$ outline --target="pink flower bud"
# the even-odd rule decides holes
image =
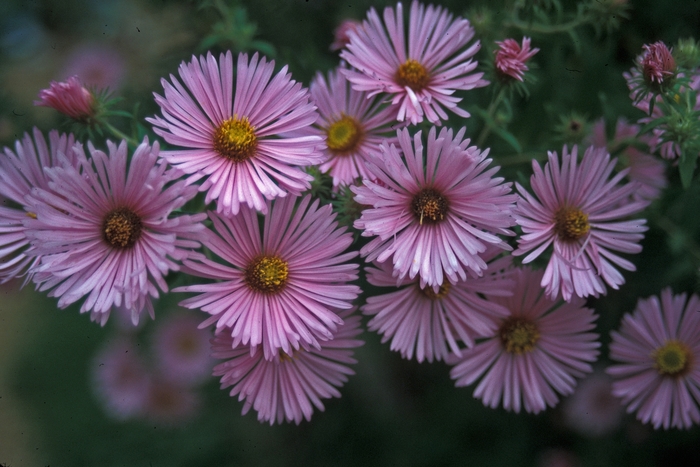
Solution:
[[[495,42],[499,45],[499,49],[495,53],[495,65],[498,73],[504,76],[509,76],[523,82],[523,73],[529,69],[525,64],[528,60],[538,52],[538,48],[530,49],[530,38],[524,37],[522,42],[522,46],[518,44],[516,40],[509,38],[501,42]]]
[[[356,31],[360,27],[362,23],[360,21],[352,19],[345,19],[338,25],[334,31],[334,42],[330,45],[330,50],[339,50],[343,48],[350,42],[349,33]]]
[[[660,41],[653,44],[643,46],[645,52],[641,60],[642,73],[645,81],[652,83],[663,84],[665,80],[675,75],[676,65],[670,51],[664,43]]]
[[[74,75],[65,82],[59,82],[51,81],[50,88],[41,90],[38,95],[39,100],[35,101],[34,105],[50,107],[76,120],[85,120],[95,115],[95,99],[92,93],[82,85],[78,77]]]

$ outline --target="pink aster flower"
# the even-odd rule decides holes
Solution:
[[[197,392],[191,387],[174,384],[172,380],[157,378],[152,378],[146,390],[142,412],[140,415],[153,421],[171,426],[182,425],[194,417],[197,413],[201,405],[201,398]]]
[[[616,163],[603,148],[588,147],[579,165],[577,158],[578,149],[575,145],[570,153],[564,146],[561,161],[556,152],[548,152],[548,161],[543,171],[537,162],[533,161],[533,175],[530,183],[535,196],[516,183],[521,196],[514,211],[515,219],[524,232],[513,255],[527,254],[522,263],[530,263],[552,245],[552,253],[541,283],[552,300],[561,292],[564,300],[569,301],[574,296],[585,297],[590,295],[597,296],[606,292],[605,284],[616,290],[625,281],[617,267],[633,272],[636,268],[632,263],[612,252],[637,253],[641,251],[640,241],[647,228],[643,219],[622,220],[642,210],[649,202],[642,200],[628,200],[639,187],[637,183],[620,184],[621,179],[627,175],[628,169],[623,170],[610,178]]]
[[[510,247],[495,234],[511,235],[510,226],[514,223],[510,213],[517,196],[511,194],[510,184],[494,176],[499,167],[487,168],[492,160],[486,158],[489,150],[481,152],[474,146],[469,146],[470,139],[463,140],[464,127],[454,136],[452,130],[444,129],[436,136],[436,128],[432,127],[428,135],[426,157],[420,131],[412,139],[407,129],[397,131],[400,146],[381,144],[381,153],[371,153],[367,167],[374,180],[364,180],[364,186],[351,188],[356,195],[355,202],[372,207],[364,210],[354,226],[363,231],[362,236],[378,236],[362,248],[361,253],[369,261],[385,262],[391,258],[395,277],[400,281],[407,277],[411,280],[420,273],[420,287],[431,286],[436,292],[444,282],[444,276],[453,283],[467,278],[468,271],[474,276],[480,276],[487,266],[481,257],[490,243],[506,250]]]
[[[156,164],[160,145],[156,142],[152,147],[145,138],[135,151],[127,167],[127,144],[124,140],[118,146],[108,141],[109,155],[88,143],[89,160],[81,144],[74,146],[79,166],[67,164],[45,170],[50,178],[49,190],[35,189],[28,201],[37,218],[26,220],[27,235],[41,258],[34,280],[41,291],[50,290],[49,296],[59,297],[58,306],[64,308],[86,296],[80,311],[106,313],[113,307],[123,306],[131,310],[133,323],[137,323],[141,312],[146,309],[153,316],[151,297],[158,298],[158,290],[168,291],[164,276],[170,271],[179,270],[178,262],[189,256],[200,243],[194,239],[205,228],[200,223],[206,214],[171,216],[172,212],[180,208],[196,194],[196,189],[177,179],[174,171],[168,171],[164,163]]]
[[[237,214],[242,203],[263,212],[267,209],[266,199],[300,194],[309,187],[313,177],[305,172],[302,167],[321,164],[324,155],[317,149],[322,142],[320,136],[310,134],[309,129],[319,116],[309,98],[308,91],[290,77],[285,66],[273,77],[274,63],[258,57],[257,53],[249,60],[246,54],[239,54],[234,87],[234,69],[231,51],[221,55],[218,62],[211,53],[180,65],[179,73],[185,87],[171,74],[172,84],[163,79],[165,98],[155,93],[155,100],[161,108],[163,117],[148,118],[156,133],[171,144],[185,149],[162,151],[162,157],[189,176],[188,183],[204,179],[198,190],[206,192],[206,202],[217,200],[217,212],[228,215]]]
[[[158,369],[162,379],[184,386],[191,386],[201,383],[210,375],[213,364],[210,354],[210,332],[198,328],[200,320],[190,312],[184,313],[180,310],[156,322],[157,327],[153,336],[153,352],[155,356]]]
[[[359,21],[354,19],[345,19],[336,27],[333,33],[334,35],[334,41],[330,46],[330,50],[335,51],[344,48],[349,42],[350,38],[350,34],[356,32],[358,28],[363,24]]]
[[[124,58],[117,48],[104,44],[96,44],[92,41],[80,45],[73,49],[67,58],[60,77],[78,76],[85,85],[101,89],[117,90],[122,86],[127,71]]]
[[[655,83],[660,85],[675,75],[676,65],[670,50],[663,42],[659,41],[652,44],[642,46],[645,51],[641,58],[640,63],[642,74],[645,80],[650,83]]]
[[[396,280],[392,275],[392,266],[385,262],[377,268],[367,268],[367,279],[370,284],[381,287],[393,287],[394,291],[370,297],[362,308],[364,314],[374,316],[368,324],[369,330],[383,334],[382,343],[391,340],[391,350],[400,352],[404,358],[412,359],[415,351],[417,362],[442,360],[450,353],[460,356],[459,340],[469,347],[474,346],[474,338],[492,334],[496,329],[495,319],[509,314],[504,307],[483,297],[510,295],[513,283],[507,277],[503,270],[510,264],[510,257],[504,257],[490,263],[483,276],[452,284],[445,282],[436,293],[431,287],[421,288],[418,279],[409,282],[396,289]],[[489,260],[501,251],[492,247],[484,259]]]
[[[700,299],[694,294],[688,298],[687,294],[673,295],[670,287],[661,292],[661,297],[653,296],[639,301],[633,314],[626,314],[623,318],[620,332],[611,332],[610,357],[619,363],[608,368],[607,372],[617,380],[613,384],[613,393],[622,399],[629,413],[636,412],[638,419],[645,423],[652,423],[655,429],[672,427],[686,429],[700,422]]]
[[[592,371],[590,363],[596,360],[598,353],[597,334],[590,332],[595,326],[594,322],[597,318],[592,309],[586,308],[584,299],[575,297],[569,302],[553,301],[544,295],[540,284],[542,272],[524,268],[513,271],[512,279],[516,280],[512,297],[493,297],[492,300],[508,309],[508,316],[499,318],[496,324],[496,330],[470,349],[462,350],[462,358],[448,357],[448,363],[455,365],[451,372],[451,377],[456,380],[456,386],[466,386],[480,380],[474,392],[474,397],[481,399],[485,406],[495,408],[502,403],[504,409],[518,413],[523,406],[526,412],[537,413],[558,403],[558,394],[565,395],[572,394],[577,379]]]
[[[304,418],[309,422],[315,406],[320,411],[324,410],[322,399],[341,396],[338,390],[354,372],[348,365],[356,363],[353,349],[364,344],[356,338],[361,332],[359,316],[352,315],[352,309],[339,312],[345,324],[340,325],[332,340],[324,341],[318,349],[302,347],[289,355],[277,353],[272,360],[264,358],[261,348],[256,348],[252,354],[246,345],[236,345],[229,332],[219,332],[214,339],[212,356],[227,360],[214,368],[214,376],[221,376],[221,388],[232,386],[230,396],[238,396],[239,401],[245,401],[242,411],[244,415],[252,408],[258,412],[258,421],[272,423],[293,422],[299,424]]]
[[[74,143],[73,135],[60,134],[54,130],[49,135],[49,145],[39,129],[33,128],[33,138],[26,132],[22,140],[16,140],[14,151],[6,147],[0,155],[0,196],[24,208],[22,209],[12,207],[0,206],[0,283],[4,283],[12,279],[27,274],[28,280],[33,273],[33,268],[38,262],[39,258],[36,253],[28,254],[29,244],[24,223],[27,218],[36,215],[26,206],[25,197],[35,188],[49,190],[49,180],[44,169],[58,165],[60,158],[64,158],[69,163],[74,163],[76,159],[72,150]]]
[[[90,91],[83,86],[77,76],[73,76],[65,82],[59,82],[51,81],[49,89],[45,89],[40,91],[38,96],[39,100],[34,102],[34,105],[41,106],[50,107],[70,117],[75,120],[82,121],[88,120],[95,115],[96,109],[96,100]]]
[[[522,41],[522,46],[518,44],[516,40],[509,38],[496,43],[499,47],[495,52],[495,65],[497,70],[501,75],[510,77],[523,82],[523,73],[529,69],[525,63],[536,54],[540,50],[538,48],[530,49],[530,38],[524,37]]]
[[[337,226],[330,205],[321,206],[307,195],[297,204],[297,199],[292,197],[279,199],[269,205],[261,236],[256,210],[245,208],[234,218],[209,213],[215,231],[207,230],[202,236],[202,243],[222,260],[215,262],[203,256],[185,262],[186,271],[196,276],[215,279],[219,282],[181,287],[174,290],[181,292],[199,292],[197,296],[184,300],[180,305],[190,308],[197,308],[212,315],[201,327],[216,322],[217,332],[224,328],[231,334],[233,347],[250,345],[251,356],[262,343],[265,359],[272,360],[282,351],[291,356],[302,344],[320,348],[319,340],[330,340],[342,321],[334,309],[348,309],[361,290],[348,283],[357,279],[357,264],[345,262],[356,256],[357,252],[345,252],[352,242],[352,235]]]
[[[369,174],[365,168],[365,160],[369,152],[378,151],[382,141],[387,140],[387,145],[396,141],[393,127],[396,123],[395,108],[386,107],[376,98],[368,98],[367,93],[353,90],[343,75],[336,70],[329,73],[327,81],[320,72],[311,83],[310,90],[312,100],[318,108],[321,117],[314,132],[326,140],[325,152],[327,159],[320,167],[321,171],[330,173],[333,177],[333,186],[352,184],[358,178],[368,178]]]
[[[633,198],[650,201],[658,198],[661,192],[667,186],[667,180],[665,174],[666,167],[663,161],[639,149],[630,143],[641,144],[648,148],[651,138],[647,135],[639,135],[639,126],[628,123],[622,117],[617,121],[615,133],[612,141],[608,142],[605,133],[605,123],[602,118],[593,125],[591,143],[595,146],[607,149],[611,152],[615,152],[622,143],[627,145],[621,153],[620,158],[622,165],[628,167],[627,180],[639,182],[639,189],[632,194]]]
[[[388,7],[384,10],[384,24],[374,8],[370,9],[368,16],[363,25],[350,35],[350,42],[340,54],[355,70],[341,70],[357,91],[369,91],[369,97],[381,93],[390,95],[392,105],[399,105],[397,120],[416,124],[427,118],[430,123],[437,124],[448,118],[445,108],[464,118],[471,115],[456,105],[462,100],[453,95],[456,90],[468,90],[488,85],[488,81],[482,79],[483,73],[472,73],[479,63],[471,59],[480,49],[479,41],[464,49],[475,34],[468,20],[461,18],[454,19],[443,7],[431,5],[425,6],[414,0],[411,5],[408,23],[408,38],[405,33],[405,21],[402,3],[398,3],[395,9]]]
[[[580,382],[574,393],[562,403],[563,413],[563,419],[566,425],[584,436],[600,437],[611,434],[620,426],[624,412],[620,399],[613,394],[613,379],[603,372],[594,372]]]

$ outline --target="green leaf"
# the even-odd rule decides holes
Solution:
[[[680,157],[679,166],[679,170],[682,183],[683,186],[686,190],[691,184],[694,172],[696,165],[697,157],[697,153],[693,152],[691,153],[684,148],[682,148],[682,153]]]

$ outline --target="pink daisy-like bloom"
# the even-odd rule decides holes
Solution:
[[[185,313],[181,310],[156,323],[157,327],[154,333],[152,346],[159,372],[163,379],[184,386],[192,386],[200,383],[207,379],[213,366],[213,361],[210,355],[210,332],[197,328],[201,320],[190,312]]]
[[[218,62],[211,53],[180,65],[179,73],[185,87],[171,74],[172,84],[162,79],[165,97],[155,94],[155,100],[161,108],[163,117],[148,118],[156,133],[172,145],[186,148],[165,151],[161,154],[168,162],[189,175],[188,183],[204,179],[198,190],[206,192],[206,203],[217,200],[217,212],[228,215],[237,215],[242,203],[265,213],[267,208],[265,201],[290,194],[298,196],[309,187],[313,177],[305,172],[302,167],[319,164],[324,161],[321,136],[310,134],[310,127],[318,117],[307,90],[292,79],[285,66],[273,77],[274,61],[268,63],[266,58],[259,59],[257,52],[249,61],[247,54],[239,54],[234,87],[234,69],[231,51],[221,55]]]
[[[588,147],[579,165],[577,158],[578,149],[575,145],[570,152],[563,147],[561,163],[556,152],[549,152],[544,171],[534,160],[531,186],[534,196],[516,182],[520,196],[513,214],[523,231],[513,255],[526,255],[522,263],[530,263],[552,245],[552,253],[541,283],[552,300],[560,293],[567,302],[574,296],[584,297],[606,293],[605,284],[617,290],[625,279],[616,267],[631,271],[636,269],[632,263],[612,252],[637,253],[641,251],[640,241],[647,228],[643,219],[621,220],[639,212],[649,203],[644,200],[629,200],[640,185],[634,182],[621,185],[620,181],[627,175],[628,168],[610,178],[616,164],[604,148]]]
[[[537,413],[558,403],[558,394],[565,395],[572,394],[577,379],[592,371],[591,363],[597,359],[598,349],[597,334],[590,332],[595,326],[596,316],[592,309],[584,307],[586,301],[576,297],[569,302],[554,301],[545,296],[539,284],[542,277],[542,272],[524,268],[515,270],[512,274],[515,284],[512,297],[494,297],[489,299],[504,306],[509,312],[507,317],[498,318],[495,331],[470,349],[463,350],[461,357],[448,357],[447,362],[455,366],[451,371],[451,376],[456,382],[456,386],[467,386],[480,379],[473,396],[479,399],[488,407],[495,408],[502,404],[505,409],[519,413],[522,407],[528,412]]]
[[[462,100],[452,95],[458,90],[468,90],[488,85],[488,81],[482,79],[483,73],[472,73],[479,63],[471,59],[480,49],[479,41],[464,49],[474,35],[474,30],[468,20],[461,18],[456,19],[442,7],[433,5],[425,6],[414,0],[411,5],[408,23],[408,38],[405,33],[405,22],[402,3],[398,3],[395,9],[388,7],[384,10],[384,24],[373,7],[360,28],[350,34],[350,41],[339,56],[355,68],[341,71],[358,91],[368,91],[370,96],[382,93],[390,95],[391,103],[399,107],[397,117],[399,121],[409,120],[414,125],[426,118],[433,124],[439,124],[448,118],[445,108],[464,118],[471,115],[456,105]]]
[[[391,265],[387,263],[378,264],[378,268],[367,268],[367,279],[370,284],[381,287],[394,287],[394,291],[370,297],[362,308],[363,314],[373,316],[368,325],[369,330],[382,334],[382,343],[391,340],[391,351],[399,351],[405,359],[412,359],[415,352],[417,362],[442,360],[449,354],[462,355],[458,344],[461,340],[468,348],[473,346],[475,337],[492,334],[496,329],[495,319],[509,314],[504,307],[483,297],[510,295],[513,284],[503,271],[510,265],[510,256],[492,261],[482,277],[472,277],[454,284],[445,282],[436,293],[431,287],[421,288],[418,279],[403,284],[396,291],[396,280],[392,275]],[[501,251],[492,247],[484,259],[489,260]]]
[[[351,187],[357,203],[369,206],[354,224],[355,228],[363,230],[362,236],[378,236],[362,248],[361,253],[369,261],[385,262],[391,258],[398,283],[406,277],[412,279],[420,273],[420,287],[431,286],[436,292],[444,282],[444,276],[452,283],[467,279],[468,271],[478,277],[487,266],[481,257],[490,243],[504,249],[511,248],[495,234],[513,235],[508,228],[514,224],[510,213],[517,196],[511,194],[511,185],[494,176],[499,167],[487,168],[492,160],[486,158],[489,150],[481,152],[474,146],[469,146],[470,139],[463,140],[464,127],[454,136],[452,130],[444,129],[436,136],[436,128],[432,127],[428,135],[425,158],[421,131],[412,138],[406,129],[397,131],[399,146],[381,144],[381,153],[371,153],[367,164],[372,180],[364,179],[364,186]]]
[[[200,243],[195,239],[205,228],[200,222],[206,218],[205,214],[171,216],[172,212],[180,208],[196,194],[196,188],[176,179],[178,175],[163,163],[157,163],[159,146],[157,142],[150,146],[146,137],[135,151],[127,168],[127,145],[124,140],[118,146],[108,141],[109,155],[88,143],[90,158],[86,156],[83,146],[76,143],[74,149],[80,166],[66,164],[45,170],[50,178],[49,190],[35,188],[28,200],[36,218],[26,220],[27,235],[41,260],[33,279],[40,291],[50,290],[49,296],[59,297],[58,306],[64,308],[87,295],[79,311],[84,312],[109,313],[112,307],[124,306],[132,311],[132,321],[137,324],[141,311],[146,310],[153,316],[151,299],[159,296],[158,290],[168,291],[164,276],[170,271],[179,270],[179,261],[187,258]]]
[[[628,180],[638,182],[640,188],[633,193],[633,198],[650,201],[658,198],[661,192],[667,186],[667,180],[665,174],[666,167],[664,162],[653,156],[638,149],[632,145],[628,145],[622,152],[620,156],[623,165],[629,168],[627,175]],[[615,133],[612,141],[608,142],[605,133],[605,123],[603,119],[598,120],[593,126],[590,140],[591,144],[598,147],[606,148],[613,153],[619,145],[633,140],[638,143],[649,145],[651,138],[647,135],[639,135],[639,126],[628,123],[621,117],[617,122]]]
[[[687,294],[674,295],[669,287],[661,292],[660,297],[654,296],[639,301],[633,314],[625,314],[620,330],[611,332],[610,358],[620,363],[607,368],[607,372],[616,380],[613,384],[613,393],[622,399],[629,413],[636,412],[637,418],[644,423],[652,423],[655,429],[673,427],[685,430],[700,421],[700,299],[694,293],[689,299]]]
[[[184,262],[187,272],[196,276],[215,279],[219,282],[178,287],[177,292],[198,292],[197,296],[184,300],[180,305],[190,308],[198,308],[212,316],[200,326],[206,326],[215,322],[218,334],[224,327],[231,334],[233,347],[250,346],[251,356],[262,343],[265,359],[275,359],[281,351],[291,356],[302,344],[320,348],[319,340],[330,340],[342,320],[334,309],[348,309],[360,291],[359,287],[348,283],[357,279],[358,265],[346,262],[357,255],[355,251],[343,253],[353,242],[351,234],[337,225],[330,205],[321,206],[307,195],[297,204],[297,198],[289,197],[270,202],[261,235],[256,211],[245,207],[233,218],[209,212],[215,231],[207,230],[202,236],[202,243],[222,261],[218,263],[202,256]]]
[[[235,344],[228,331],[218,332],[212,342],[212,355],[216,358],[227,360],[214,368],[213,376],[221,376],[221,389],[231,386],[230,396],[238,396],[239,401],[245,401],[242,411],[244,415],[252,408],[258,412],[258,421],[272,424],[293,421],[298,424],[304,419],[309,421],[315,408],[324,411],[323,399],[341,396],[338,390],[354,372],[348,365],[355,364],[354,349],[365,343],[355,338],[361,333],[359,316],[351,314],[354,309],[339,312],[344,322],[337,330],[332,340],[324,341],[318,349],[303,347],[290,354],[276,354],[272,360],[266,359],[258,347],[252,354],[247,346]]]
[[[580,382],[574,393],[562,403],[564,421],[566,425],[583,435],[594,437],[609,435],[619,428],[624,412],[620,399],[613,395],[613,379],[603,372],[594,372]]]
[[[362,22],[354,19],[345,19],[336,27],[333,33],[334,35],[334,41],[330,46],[330,50],[334,51],[342,49],[349,43],[350,37],[350,33],[356,32],[358,28],[362,26]]]
[[[127,70],[124,58],[117,48],[104,44],[97,44],[90,42],[75,47],[67,58],[60,76],[65,77],[78,76],[85,85],[100,89],[108,89],[115,91],[122,87]]]
[[[45,89],[40,91],[38,96],[39,100],[35,101],[33,105],[50,107],[78,121],[86,121],[95,115],[96,109],[96,100],[90,91],[83,86],[77,76],[73,76],[65,82],[59,82],[51,81],[49,89]]]
[[[334,187],[351,184],[358,178],[369,178],[369,174],[365,168],[365,160],[369,152],[378,151],[381,143],[386,140],[388,144],[396,142],[394,127],[396,123],[396,116],[394,107],[384,107],[378,98],[367,98],[367,93],[353,90],[342,74],[336,70],[328,73],[328,80],[319,72],[310,85],[311,98],[318,108],[320,118],[314,132],[326,141],[325,153],[328,159],[320,167],[321,172],[331,172]]]
[[[172,380],[157,378],[151,378],[145,394],[142,416],[156,422],[163,423],[170,426],[181,425],[192,419],[197,413],[201,405],[201,397],[192,387],[173,384]]]
[[[27,274],[28,280],[33,273],[33,268],[40,259],[35,253],[27,254],[29,243],[24,222],[30,216],[36,216],[26,205],[25,198],[34,188],[49,189],[49,180],[44,169],[58,165],[60,157],[73,164],[76,159],[72,150],[75,137],[71,134],[60,134],[55,130],[49,133],[49,145],[39,129],[33,128],[33,138],[26,132],[22,140],[16,140],[14,151],[6,147],[0,155],[0,196],[5,198],[4,205],[10,201],[25,208],[0,206],[0,283],[4,283],[14,278]]]
[[[530,38],[524,37],[522,41],[522,46],[515,40],[511,38],[506,39],[500,42],[495,42],[499,47],[495,52],[495,64],[497,72],[503,76],[507,76],[522,82],[524,73],[528,68],[525,63],[537,53],[539,49],[530,47]]]

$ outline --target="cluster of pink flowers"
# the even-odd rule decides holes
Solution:
[[[145,139],[129,154],[126,141],[108,143],[105,151],[53,131],[47,143],[38,129],[0,157],[0,193],[17,206],[0,208],[0,279],[23,277],[56,298],[61,309],[80,301],[80,310],[104,325],[113,309],[127,310],[135,325],[144,310],[154,317],[153,300],[168,291],[167,274],[179,270],[192,277],[173,291],[191,294],[180,305],[209,315],[198,327],[214,327],[210,346],[187,332],[196,328],[191,319],[158,330],[154,351],[166,377],[154,381],[136,355],[124,355],[125,341],[104,349],[97,360],[109,363],[95,372],[96,389],[112,413],[127,419],[168,398],[168,389],[204,377],[203,348],[222,361],[212,371],[243,404],[243,414],[254,408],[260,421],[273,423],[306,421],[347,382],[361,330],[358,309],[370,318],[368,325],[406,359],[448,362],[457,386],[476,385],[473,395],[487,406],[538,413],[573,392],[578,379],[591,372],[599,351],[595,312],[584,301],[621,287],[635,263],[620,255],[639,253],[647,221],[636,217],[665,188],[664,164],[637,149],[623,148],[628,167],[618,171],[600,123],[589,147],[569,147],[549,152],[544,166],[533,160],[529,187],[505,181],[485,149],[466,139],[466,129],[438,128],[451,113],[469,118],[455,93],[489,85],[474,58],[481,47],[468,20],[454,17],[443,8],[412,1],[407,18],[401,3],[380,15],[372,8],[364,21],[343,23],[333,46],[345,62],[326,75],[318,73],[308,89],[260,55],[207,54],[182,63],[177,74],[161,81],[164,95],[154,94],[161,114],[146,119],[169,147]],[[700,422],[698,360],[698,299],[672,298],[669,291],[642,303],[613,338],[612,357],[623,363],[608,370],[617,379],[613,390],[641,419],[662,427],[685,427]],[[352,225],[366,241],[357,251],[352,233],[337,224],[332,206],[312,197],[313,166],[330,175],[335,193],[347,186],[361,212]],[[496,42],[493,73],[502,81],[523,82],[528,62],[538,51],[527,37]],[[75,77],[41,92],[39,105],[48,105],[79,121],[95,111],[91,95]],[[673,64],[661,47],[654,44],[640,62],[650,83],[671,80]],[[365,258],[367,282],[381,292],[360,301],[358,256]],[[637,134],[638,127],[620,122],[611,147]],[[206,213],[184,214],[184,205],[197,198],[215,209]],[[544,270],[513,266],[513,255],[528,264],[544,257]],[[194,407],[191,396],[184,396],[181,415]],[[425,130],[413,127],[427,119]]]

